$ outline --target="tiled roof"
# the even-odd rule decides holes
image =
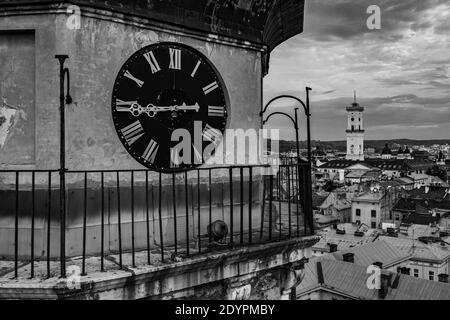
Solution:
[[[392,187],[399,187],[403,185],[403,184],[396,180],[392,180],[388,181],[384,181],[380,182],[380,185],[385,188]]]
[[[384,193],[380,192],[367,192],[363,194],[352,199],[352,201],[378,201],[384,197]]]
[[[331,192],[328,196],[326,200],[329,200],[329,201],[323,201],[319,208],[322,209],[326,209],[332,206],[336,209],[338,210],[342,210],[351,208],[351,201],[348,200],[344,197],[342,197],[338,196],[336,192]],[[331,204],[330,201],[331,199],[332,200]]]
[[[414,189],[408,192],[408,196],[411,198],[422,199],[430,199],[441,200],[445,197],[447,193],[447,189],[446,188],[436,187],[422,187],[420,188]]]
[[[312,248],[314,250],[318,250],[328,252],[329,248],[328,243],[337,244],[337,251],[345,250],[365,244],[373,241],[377,234],[377,230],[368,228],[364,226],[361,228],[357,226],[350,223],[340,224],[339,229],[346,231],[346,234],[337,234],[337,232],[331,228],[323,229],[316,233],[321,237],[320,241],[315,244]],[[355,237],[354,232],[359,229],[363,230],[365,234],[361,237]]]
[[[432,223],[438,222],[440,218],[436,216],[433,216],[429,214],[411,213],[408,216],[403,219],[403,222],[406,223],[417,224],[424,225],[428,225]],[[416,207],[416,211],[418,210]],[[420,208],[420,206],[417,207]]]
[[[355,164],[355,161],[349,160],[340,159],[338,160],[332,160],[321,165],[319,168],[342,169],[344,169],[350,166]]]
[[[417,206],[418,205],[429,210],[435,210],[433,209],[439,210],[450,211],[450,199],[438,200],[431,198],[430,199],[413,196],[410,195],[408,198],[400,198],[392,210],[403,211],[407,211],[416,212]]]
[[[342,256],[346,253],[353,253],[355,263],[360,265],[367,266],[371,265],[375,262],[379,262],[383,263],[383,268],[392,266],[409,259],[408,258],[412,255],[401,250],[396,247],[385,241],[376,241],[365,244],[361,246],[339,252],[332,254],[339,260],[343,260]]]
[[[433,166],[434,162],[427,160],[421,160],[399,159],[367,159],[363,161],[357,162],[351,160],[341,159],[336,160],[332,160],[318,167],[320,168],[333,169],[345,169],[353,165],[360,164],[371,167],[377,168],[383,170],[393,171],[412,170],[424,170],[429,168]]]
[[[405,168],[405,160],[397,159],[367,159],[366,162],[370,165],[374,167],[378,168],[382,170],[397,171],[404,170]]]
[[[435,163],[429,160],[423,159],[425,160],[419,160],[415,159],[413,160],[406,160],[406,163],[411,169],[416,170],[425,170],[434,166],[435,164]]]
[[[393,209],[393,210],[400,211],[415,211],[416,207],[416,201],[410,198],[400,198],[395,205]]]
[[[321,257],[313,259],[305,265],[305,276],[302,282],[297,288],[297,299],[306,294],[320,290],[331,292],[337,295],[352,299],[378,300],[378,290],[368,288],[367,283],[368,278],[367,267],[352,263],[338,261]],[[384,300],[450,300],[450,286],[449,284],[426,280],[402,274],[391,273],[393,279],[398,278],[396,289],[390,287]]]
[[[397,178],[394,180],[400,182],[398,183],[409,184],[413,184],[414,182],[414,180],[408,177],[399,177],[401,178]]]
[[[443,246],[439,244],[426,244],[418,240],[414,240],[407,238],[400,238],[381,236],[376,241],[382,241],[386,242],[407,254],[411,255],[411,259],[415,260],[424,261],[431,261],[439,263],[446,260],[450,259],[450,245],[445,245]]]
[[[314,193],[312,196],[312,204],[313,208],[319,208],[328,196],[329,195],[323,196],[325,195],[321,195]]]

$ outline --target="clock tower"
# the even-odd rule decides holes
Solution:
[[[351,105],[346,108],[348,115],[348,123],[346,132],[347,136],[347,151],[346,160],[364,161],[364,134],[365,132],[363,124],[363,113],[364,109],[361,105],[356,102],[356,92],[354,96],[354,101]]]

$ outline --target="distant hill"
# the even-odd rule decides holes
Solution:
[[[393,139],[391,140],[365,140],[365,148],[370,147],[380,150],[384,147],[386,143],[390,146],[395,144],[402,145],[423,145],[427,147],[436,144],[450,144],[450,139],[423,140],[401,139]],[[346,141],[321,141],[313,140],[312,143],[313,148],[318,146],[325,150],[335,150],[343,152],[347,151],[346,150]],[[290,141],[280,140],[280,152],[287,152],[291,150],[295,150],[296,146],[295,141]],[[300,149],[306,149],[307,147],[306,141],[300,141]]]

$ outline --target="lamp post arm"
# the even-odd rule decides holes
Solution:
[[[293,99],[300,103],[302,106],[307,116],[309,115],[309,111],[306,104],[300,99],[294,96],[290,95],[280,95],[282,96],[278,96],[272,99],[265,105],[264,109],[260,113],[261,117],[264,114],[272,103],[280,99],[288,98],[289,99]],[[307,88],[307,90],[309,89],[311,88]]]
[[[291,120],[294,125],[295,129],[298,130],[298,124],[294,119],[293,117],[288,114],[283,112],[273,112],[275,113],[271,113],[263,122],[263,124],[266,124],[272,116],[278,115],[282,115],[287,117]]]

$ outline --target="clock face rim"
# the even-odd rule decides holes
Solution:
[[[123,75],[130,63],[137,59],[145,53],[150,51],[154,47],[165,46],[169,48],[172,46],[182,48],[188,51],[196,56],[212,70],[222,92],[225,105],[225,123],[223,127],[222,136],[217,145],[218,146],[222,143],[224,143],[226,130],[229,129],[231,119],[230,114],[230,99],[228,89],[222,76],[222,75],[213,63],[204,53],[192,46],[182,43],[170,41],[164,41],[160,42],[156,42],[145,46],[136,51],[123,61],[113,83],[110,115],[114,130],[117,138],[126,151],[127,155],[144,167],[145,169],[160,173],[167,173],[165,174],[185,172],[194,170],[206,165],[207,158],[200,164],[196,164],[192,163],[181,168],[171,167],[165,167],[155,166],[151,163],[143,161],[140,157],[137,157],[132,154],[131,149],[124,139],[120,136],[119,129],[116,124],[114,117],[117,97],[116,95],[117,88],[123,78]]]

